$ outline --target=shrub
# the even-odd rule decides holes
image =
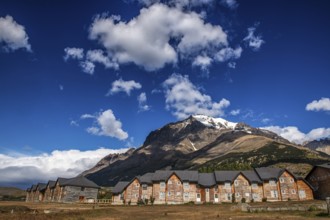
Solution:
[[[128,203],[128,205],[131,205],[131,200],[129,200]]]
[[[151,196],[150,197],[150,201],[151,205],[153,205],[155,200],[155,198]]]
[[[318,209],[315,205],[311,205],[308,209],[308,211],[317,211]]]
[[[145,205],[145,204],[144,200],[140,199],[137,201],[137,205]]]
[[[251,203],[254,203],[254,199],[251,199]]]
[[[235,197],[235,193],[233,193],[232,196],[232,203],[235,203],[236,199]]]
[[[262,202],[267,202],[267,198],[262,198]]]
[[[241,201],[241,203],[245,203],[246,202],[246,198],[242,198]]]
[[[145,198],[144,201],[145,204],[148,205],[149,199]]]

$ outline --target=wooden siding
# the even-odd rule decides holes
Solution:
[[[232,199],[231,199],[233,191],[232,183],[231,182],[225,182],[220,184],[219,183],[218,187],[220,195],[220,202],[232,202]],[[230,186],[228,187],[226,187],[226,183]]]
[[[314,167],[314,168],[311,172],[307,177],[306,180],[312,185],[315,190],[314,192],[314,196],[316,199],[320,199],[324,200],[326,197],[330,197],[330,169],[325,168],[321,167]]]
[[[279,185],[278,181],[274,179],[275,180],[264,181],[263,186],[263,190],[264,198],[267,198],[267,201],[279,201],[281,200],[280,195],[279,189]],[[273,185],[270,183],[274,181],[274,185]]]
[[[178,176],[174,174],[169,177],[169,178],[166,185],[166,203],[169,204],[182,204],[183,202],[183,186],[181,181],[178,177]]]
[[[85,202],[91,199],[95,201],[97,200],[98,189],[96,188],[89,188],[73,186],[64,186],[66,187],[62,187],[63,195],[61,199],[61,202],[69,203],[80,202]]]
[[[136,178],[128,185],[125,191],[125,197],[126,203],[130,202],[132,204],[137,204],[137,203],[141,197],[141,187],[139,180]]]
[[[297,196],[299,196],[299,200],[312,200],[314,199],[313,195],[313,191],[307,183],[303,180],[298,180],[297,183],[297,188],[298,188],[297,192]],[[304,195],[306,195],[302,197],[301,195],[301,191],[304,191]],[[329,182],[328,185],[330,185]]]

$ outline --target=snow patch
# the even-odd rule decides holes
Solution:
[[[217,129],[230,129],[235,130],[237,123],[227,121],[227,120],[220,118],[215,118],[203,115],[193,115],[195,116],[191,116],[194,118],[205,125],[209,127],[213,127]]]

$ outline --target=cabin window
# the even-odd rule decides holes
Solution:
[[[177,185],[181,185],[181,182],[179,181],[177,181]]]
[[[183,185],[185,189],[189,189],[189,183],[188,182],[184,182]]]
[[[231,188],[231,184],[228,182],[226,182],[224,186],[224,188],[228,188],[226,189]]]
[[[258,187],[259,186],[255,183],[252,184],[252,189],[257,189]]]
[[[301,199],[306,198],[306,194],[304,190],[299,190],[299,198],[303,198]]]
[[[272,186],[276,186],[276,181],[274,180],[269,180],[269,184]]]
[[[176,196],[180,196],[181,194],[181,192],[176,192]]]
[[[165,192],[160,192],[159,197],[160,199],[164,199],[165,197]]]
[[[226,193],[226,196],[227,200],[231,200],[232,198],[232,194],[228,193]]]
[[[291,192],[292,194],[296,194],[296,193],[295,189],[292,189]]]
[[[184,198],[187,199],[189,198],[189,193],[187,192],[184,193]]]
[[[138,187],[141,185],[138,183],[135,184],[137,188]]]
[[[294,181],[294,179],[292,178],[290,178],[290,182],[293,183]]]
[[[85,187],[81,187],[81,191],[85,191]]]
[[[124,199],[124,195],[122,194],[120,194],[119,199],[122,200]]]
[[[160,188],[165,188],[165,182],[160,182]]]
[[[208,193],[209,192],[209,188],[207,188],[204,190]]]
[[[135,198],[138,198],[138,194],[135,194]]]
[[[235,180],[234,183],[235,186],[238,186],[239,184],[238,180]]]
[[[217,192],[218,192],[218,188],[217,184],[214,188],[214,191]]]
[[[282,195],[283,194],[286,194],[286,190],[281,190]]]
[[[249,197],[251,195],[249,193],[245,193],[245,197]]]
[[[280,178],[280,183],[284,183],[284,178]]]
[[[170,180],[168,180],[168,184],[172,184],[172,181]]]
[[[147,184],[142,184],[142,190],[147,190]]]
[[[238,191],[235,195],[236,197],[240,197],[240,193]]]
[[[278,194],[277,190],[273,190],[269,191],[271,192],[271,198],[278,198]]]
[[[169,190],[167,194],[169,195],[167,196],[171,196],[171,192]]]
[[[252,196],[253,199],[255,200],[259,199],[259,195],[257,193],[253,193]]]

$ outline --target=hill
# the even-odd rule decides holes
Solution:
[[[326,154],[293,144],[287,140],[270,131],[252,127],[244,123],[233,123],[220,118],[213,118],[201,115],[196,115],[181,121],[168,124],[161,128],[151,132],[147,137],[143,145],[135,150],[131,150],[121,155],[109,155],[102,160],[93,168],[82,174],[102,186],[111,186],[116,184],[120,180],[129,180],[135,176],[161,169],[198,169],[205,172],[224,169],[248,169],[253,167],[268,166],[291,166],[297,174],[304,175],[312,165],[330,161],[330,156]]]
[[[26,192],[23,190],[18,188],[12,187],[0,187],[0,200],[5,201],[21,200],[25,200]]]

